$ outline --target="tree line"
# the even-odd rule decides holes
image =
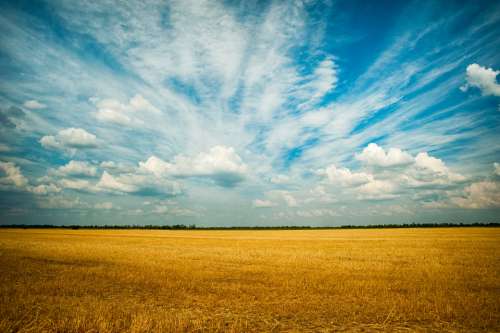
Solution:
[[[455,227],[500,227],[500,223],[483,223],[479,222],[477,223],[416,223],[394,224],[353,225],[329,226],[227,226],[201,227],[194,224],[188,225],[181,224],[165,225],[63,225],[41,224],[32,225],[24,224],[10,224],[0,225],[0,228],[42,229],[71,229],[75,230],[82,229],[133,229],[156,230],[302,230],[333,229],[365,229],[388,228],[432,228]]]

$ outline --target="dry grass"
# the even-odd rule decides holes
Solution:
[[[293,332],[316,331],[500,331],[500,228],[445,228],[439,229],[318,230],[300,231],[182,231],[0,230],[0,332],[74,332],[135,332],[230,331],[284,331]]]

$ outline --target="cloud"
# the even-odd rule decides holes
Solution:
[[[94,134],[90,133],[83,129],[79,128],[68,128],[59,131],[57,135],[53,136],[52,135],[44,136],[40,139],[40,142],[43,147],[47,149],[68,149],[73,152],[75,149],[79,149],[96,148],[98,145],[96,136]]]
[[[100,167],[107,170],[111,171],[120,172],[132,172],[134,171],[134,167],[127,165],[123,163],[119,163],[112,161],[104,161],[100,163]]]
[[[1,143],[0,144],[0,153],[3,152],[7,152],[11,151],[11,149],[8,145]]]
[[[269,208],[277,206],[277,204],[269,200],[255,199],[253,202],[253,207],[258,208]]]
[[[53,171],[53,174],[61,176],[79,176],[92,177],[96,176],[97,172],[97,168],[87,162],[83,161],[79,161],[71,160],[67,164],[60,167],[56,170]]]
[[[157,204],[151,212],[155,214],[167,215],[180,216],[200,216],[200,214],[199,213],[195,211],[190,209],[172,206],[158,205]]]
[[[85,209],[90,208],[90,205],[86,202],[83,201],[78,197],[73,198],[60,195],[56,195],[58,196],[53,196],[41,197],[37,200],[37,204],[39,208],[46,209]]]
[[[384,180],[372,180],[367,183],[360,186],[356,191],[359,199],[368,200],[378,200],[393,199],[399,196],[394,193],[397,189],[397,185],[390,181]]]
[[[274,184],[286,184],[290,183],[291,179],[289,176],[281,174],[279,174],[270,178],[270,182]]]
[[[462,91],[467,91],[469,88],[474,87],[479,89],[483,95],[487,96],[488,95],[500,96],[500,84],[497,83],[496,78],[500,71],[494,70],[490,68],[483,67],[475,63],[468,65],[466,72],[466,77],[467,83],[463,86],[461,88]]]
[[[100,190],[118,193],[129,193],[138,195],[153,196],[174,196],[182,193],[182,189],[179,183],[171,180],[160,178],[155,176],[139,174],[128,173],[115,176],[112,175],[105,170],[96,186]]]
[[[38,109],[42,109],[46,108],[46,105],[41,103],[36,100],[29,100],[25,102],[24,102],[23,106],[26,108],[34,110]]]
[[[305,101],[301,106],[312,106],[311,102],[317,101],[329,92],[336,88],[338,81],[338,67],[332,58],[326,58],[318,64],[310,77],[310,80],[301,86],[298,93],[294,96]]]
[[[18,119],[22,118],[25,116],[25,112],[21,109],[17,107],[12,106],[7,109],[0,109],[0,126],[2,126],[8,128],[16,128],[19,120]]]
[[[53,184],[40,184],[40,185],[29,187],[29,191],[34,194],[39,195],[46,195],[54,193],[60,193],[62,189],[59,187]]]
[[[500,207],[500,187],[499,183],[490,181],[482,181],[473,183],[465,188],[463,197],[457,197],[449,199],[451,202],[459,207],[467,209],[473,209],[496,208]]]
[[[356,155],[356,158],[366,164],[369,165],[384,167],[398,166],[407,165],[413,163],[413,157],[409,154],[397,148],[389,148],[388,153],[382,148],[375,143],[371,143],[363,149],[362,153]]]
[[[155,156],[151,156],[148,160],[139,163],[139,169],[152,173],[158,177],[164,176],[187,177],[203,177],[212,179],[217,184],[224,187],[233,187],[244,179],[247,172],[247,167],[232,147],[220,146],[214,146],[208,152],[204,152],[192,157],[181,155],[177,155],[171,163],[166,162]]]
[[[106,171],[104,171],[98,183],[97,182],[97,187],[106,190],[114,191],[118,192],[129,193],[137,191],[137,189],[135,186],[121,182],[114,177]]]
[[[296,207],[300,206],[298,201],[293,194],[288,191],[284,190],[273,190],[267,192],[266,195],[267,196],[274,200],[273,202],[278,200],[283,202],[289,207]]]
[[[118,125],[131,126],[139,126],[144,124],[143,118],[148,114],[154,114],[158,115],[162,112],[154,106],[140,94],[137,94],[129,100],[129,102],[124,104],[114,99],[105,99],[101,100],[97,99],[91,99],[97,108],[97,110],[94,114],[95,118],[103,122],[113,123]]]
[[[415,158],[415,166],[418,171],[417,178],[436,177],[440,177],[450,182],[461,182],[466,179],[463,175],[453,172],[448,168],[442,160],[431,156],[426,152],[420,152]]]
[[[291,207],[297,207],[298,205],[298,203],[295,197],[289,193],[287,193],[283,192],[283,198],[288,206]]]
[[[111,109],[99,109],[95,114],[96,119],[103,122],[107,122],[114,123],[120,125],[130,125],[132,122],[131,118],[124,114]]]
[[[303,210],[298,210],[294,213],[299,217],[304,218],[315,218],[327,216],[331,217],[340,216],[340,214],[336,211],[332,209],[324,208],[315,208],[317,209]]]
[[[373,181],[373,175],[363,172],[356,173],[346,168],[338,168],[333,164],[324,169],[317,170],[317,174],[322,176],[326,176],[330,183],[337,184],[348,187],[351,186],[356,186],[364,184]]]
[[[28,184],[28,180],[22,173],[19,167],[14,164],[15,163],[9,162],[0,162],[0,169],[6,175],[0,178],[0,185],[13,185],[18,188],[23,188]]]
[[[63,179],[58,182],[58,183],[62,188],[69,189],[78,191],[89,192],[98,192],[100,189],[93,184],[87,180],[79,179]]]
[[[94,206],[95,209],[101,209],[108,210],[113,209],[113,203],[111,202],[102,202],[100,203],[96,203]]]

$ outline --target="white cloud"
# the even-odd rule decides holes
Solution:
[[[61,192],[61,188],[53,184],[40,184],[40,185],[29,187],[29,191],[35,194],[40,195],[44,195]]]
[[[137,94],[130,99],[128,103],[123,104],[114,99],[105,99],[101,100],[97,99],[91,99],[97,108],[97,111],[93,114],[97,120],[126,126],[140,126],[144,124],[143,120],[148,113],[153,114],[161,114],[160,110],[154,106],[140,94]]]
[[[174,181],[153,176],[148,175],[128,173],[114,176],[105,171],[104,171],[99,181],[96,186],[99,190],[121,193],[132,193],[141,195],[154,196],[161,195],[172,196],[180,194],[182,191],[180,184]]]
[[[66,197],[62,196],[49,196],[47,197],[41,197],[37,202],[38,206],[43,209],[85,209],[90,207],[88,203],[81,201],[79,197],[73,198]]]
[[[152,213],[157,214],[165,215],[184,216],[198,216],[201,215],[197,212],[190,209],[172,206],[158,205],[156,205],[152,211]]]
[[[467,91],[470,87],[474,87],[479,89],[483,95],[489,95],[500,96],[500,84],[497,83],[496,78],[500,71],[494,70],[490,68],[483,67],[475,63],[469,65],[466,70],[466,76],[467,84],[461,87],[461,91]]]
[[[36,109],[41,109],[46,108],[46,105],[45,105],[41,103],[36,100],[28,100],[22,105],[26,108],[35,110]]]
[[[460,182],[466,179],[463,175],[453,172],[449,169],[441,159],[436,158],[429,155],[425,152],[420,152],[415,158],[415,166],[418,171],[417,178],[430,178],[440,177],[449,182]]]
[[[172,163],[166,162],[155,156],[151,156],[147,161],[139,163],[139,169],[152,173],[158,176],[195,177],[207,177],[212,179],[218,184],[222,186],[233,186],[243,180],[247,171],[247,167],[232,147],[220,146],[214,146],[207,152],[203,152],[193,157],[189,157],[182,155],[177,155],[174,159]]]
[[[256,208],[268,208],[275,207],[276,205],[276,203],[272,202],[273,201],[262,199],[255,199],[253,202],[253,206]]]
[[[299,206],[299,202],[291,192],[284,190],[274,190],[266,192],[266,196],[272,199],[271,201],[273,202],[278,201],[278,200],[283,202],[289,207],[297,207]]]
[[[301,107],[308,106],[312,106],[311,102],[317,101],[329,92],[336,88],[338,80],[337,74],[338,68],[333,59],[327,58],[318,64],[310,78],[310,80],[299,88],[296,97],[305,100]]]
[[[146,99],[141,95],[140,94],[136,94],[133,98],[130,99],[129,104],[131,108],[135,111],[140,111],[156,113],[160,113],[160,110],[154,106]]]
[[[298,216],[304,218],[315,218],[327,216],[333,217],[341,215],[336,211],[332,209],[324,208],[315,208],[317,209],[303,210],[298,210],[294,213]]]
[[[283,197],[286,203],[289,207],[297,207],[298,205],[298,203],[294,196],[289,193],[283,193]]]
[[[397,186],[393,182],[385,180],[373,180],[356,189],[356,192],[359,194],[358,199],[371,200],[394,199],[398,196],[394,193],[397,189]]]
[[[318,175],[326,176],[331,183],[338,184],[342,186],[356,186],[364,184],[373,181],[373,175],[363,172],[355,173],[346,168],[338,168],[333,164],[324,169],[317,170]]]
[[[274,184],[286,184],[290,182],[290,177],[286,175],[280,174],[279,174],[272,177],[271,176],[270,182]]]
[[[409,154],[397,148],[391,148],[386,152],[383,148],[379,146],[375,143],[371,143],[363,149],[362,153],[356,155],[356,158],[361,161],[368,165],[378,166],[382,167],[386,167],[406,165],[413,163],[413,157]]]
[[[113,209],[113,203],[111,202],[103,202],[101,203],[96,203],[94,206],[95,209],[101,209],[108,210]]]
[[[496,182],[486,181],[479,182],[473,183],[465,188],[463,197],[459,197],[451,198],[451,203],[452,203],[462,208],[471,209],[493,208],[500,207],[500,184]]]
[[[66,176],[83,176],[92,177],[96,176],[97,172],[97,168],[87,162],[83,161],[78,161],[72,160],[65,165],[60,167],[55,171],[53,173],[57,175]]]
[[[15,163],[9,162],[0,162],[0,169],[6,175],[0,178],[0,185],[13,185],[18,188],[22,188],[26,186],[28,182],[27,178],[23,175],[19,167],[14,164]]]
[[[107,122],[114,123],[120,125],[128,125],[132,123],[132,122],[131,118],[126,115],[111,109],[99,109],[95,114],[96,119],[103,122]]]
[[[97,140],[95,135],[84,130],[80,128],[67,128],[59,131],[57,135],[53,136],[52,135],[41,137],[40,142],[44,148],[51,149],[67,149],[72,150],[76,149],[93,148],[97,147]]]
[[[91,183],[87,180],[79,179],[63,179],[58,182],[58,183],[62,188],[69,189],[78,191],[91,192],[96,192],[99,190],[95,185]]]
[[[97,187],[105,190],[109,190],[119,192],[129,193],[137,191],[137,189],[135,186],[121,182],[114,177],[106,171],[104,171],[98,183],[97,182]]]
[[[324,185],[319,185],[309,190],[309,197],[305,200],[308,202],[313,202],[318,201],[324,203],[332,203],[337,202],[337,200],[331,193],[327,192],[327,190]]]
[[[113,161],[104,161],[100,163],[100,167],[103,169],[110,170],[118,172],[132,172],[134,171],[134,167],[130,166],[123,163],[117,163]]]

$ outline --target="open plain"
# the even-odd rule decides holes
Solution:
[[[192,230],[185,231],[129,230],[0,229],[0,332],[228,332],[389,331],[430,331],[449,332],[500,331],[500,228],[432,228],[427,229],[306,230],[224,231]]]

